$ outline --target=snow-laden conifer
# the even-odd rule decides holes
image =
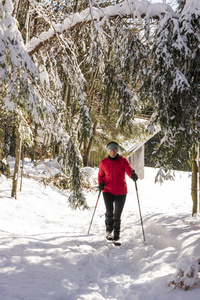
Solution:
[[[12,15],[13,6],[10,0],[0,1],[0,55],[0,82],[1,86],[0,95],[3,100],[5,109],[12,111],[19,105],[24,106],[28,112],[32,114],[38,122],[38,114],[39,104],[37,92],[35,86],[40,77],[37,69],[27,53],[20,33],[18,29],[16,19]]]
[[[51,73],[48,75],[45,67],[36,60],[38,64],[38,69],[26,51],[22,37],[17,27],[17,20],[12,16],[13,6],[11,0],[0,1],[0,87],[1,85],[0,95],[1,105],[2,109],[8,113],[14,113],[16,117],[15,119],[17,123],[18,133],[19,138],[25,141],[33,142],[34,132],[28,127],[37,123],[43,131],[53,135],[54,139],[61,143],[62,147],[62,151],[64,151],[69,163],[63,162],[70,169],[72,194],[75,195],[73,202],[74,207],[83,205],[83,196],[81,191],[78,156],[71,140],[65,130],[65,120],[59,111],[63,105],[61,102],[57,101],[57,106],[55,94],[44,92],[54,83],[55,86],[59,87],[59,79],[56,72]],[[40,82],[40,76],[38,70],[39,69],[42,79]],[[43,86],[40,85],[42,80]],[[53,62],[49,65],[54,65]]]
[[[161,22],[157,31],[153,46],[152,58],[152,87],[155,110],[152,120],[161,124],[162,132],[164,136],[162,143],[162,148],[166,153],[165,160],[163,156],[160,156],[160,163],[164,164],[168,159],[168,163],[179,156],[178,150],[180,146],[188,154],[193,142],[198,141],[199,135],[196,130],[196,126],[199,122],[199,114],[198,110],[199,104],[199,59],[200,29],[200,12],[197,1],[191,1],[187,0],[179,19],[175,18],[171,18],[171,15],[166,14]]]

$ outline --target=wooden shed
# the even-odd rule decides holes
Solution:
[[[132,146],[128,149],[126,149],[127,154],[128,152],[127,158],[129,161],[131,165],[135,170],[138,175],[139,179],[143,179],[144,177],[145,158],[145,143],[148,141],[160,131],[160,128],[158,128],[153,134],[149,134],[148,137],[144,138],[142,142],[135,143],[132,143]]]
[[[131,154],[131,155],[127,157],[132,167],[133,167],[137,174],[139,179],[143,179],[144,177],[144,150],[145,144],[143,143],[138,143],[140,144],[135,145],[129,150]]]

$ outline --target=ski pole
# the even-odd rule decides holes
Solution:
[[[137,184],[135,180],[135,185],[137,197],[139,210],[141,223],[143,235],[144,242],[145,244],[145,237],[143,223],[142,218],[140,205],[138,191]]]
[[[88,231],[88,235],[89,234],[93,220],[95,213],[97,207],[101,192],[101,191],[100,189],[98,196],[94,210],[92,218],[90,224]]]

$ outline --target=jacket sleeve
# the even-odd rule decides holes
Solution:
[[[100,184],[103,180],[105,175],[103,169],[102,162],[100,162],[99,170],[98,175],[98,184]]]
[[[124,162],[125,170],[129,177],[131,178],[132,173],[133,169],[130,164],[127,158],[124,158]]]

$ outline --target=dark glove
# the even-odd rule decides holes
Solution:
[[[99,185],[99,190],[102,190],[100,191],[104,190],[104,181],[102,181]]]
[[[138,180],[138,176],[135,172],[135,170],[133,170],[131,176],[131,177],[133,181],[137,181]]]

